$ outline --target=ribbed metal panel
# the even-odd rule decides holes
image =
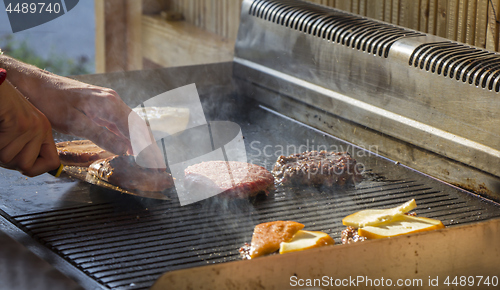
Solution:
[[[449,42],[440,42],[438,43],[431,43],[423,44],[416,48],[412,54],[409,61],[409,65],[440,75],[458,80],[479,87],[500,92],[500,56],[496,53],[490,52],[461,44]]]
[[[391,45],[396,41],[402,38],[408,37],[423,36],[424,34],[411,30],[376,21],[359,16],[336,10],[308,3],[303,3],[291,1],[261,0],[257,0],[252,3],[249,11],[250,15],[315,36],[320,37],[329,41],[369,53],[387,58]]]

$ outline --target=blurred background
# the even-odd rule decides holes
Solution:
[[[7,54],[55,73],[66,75],[72,75],[200,64],[228,61],[232,60],[234,43],[237,35],[241,5],[241,0],[86,0],[78,2],[77,6],[57,19],[33,28],[12,34],[6,12],[2,9],[0,13],[0,46]],[[500,0],[309,0],[312,2],[395,24],[493,51],[499,51],[499,23]]]
[[[15,33],[12,32],[8,19],[7,13],[4,9],[0,9],[0,47],[6,54],[26,62],[55,73],[63,75],[74,75],[95,73],[95,5],[94,1],[87,1],[79,1],[78,5],[67,13],[51,21],[33,28]],[[4,4],[0,4],[2,8]]]

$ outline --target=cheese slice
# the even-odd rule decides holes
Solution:
[[[135,112],[143,119],[148,121],[150,127],[154,134],[157,132],[159,134],[163,133],[167,133],[171,135],[185,130],[189,122],[190,112],[188,108],[170,107],[137,107],[132,110]]]
[[[415,217],[402,214],[397,214],[390,220],[375,226],[366,226],[358,229],[358,234],[369,239],[377,239],[391,237],[413,233],[428,231],[444,228],[445,227],[441,221],[434,219],[422,217]]]
[[[413,209],[417,207],[416,203],[414,199],[413,199],[399,206],[393,208],[387,209],[372,209],[359,211],[344,218],[342,221],[344,226],[352,226],[358,228],[369,226],[376,226],[385,222],[389,221],[393,219],[395,215],[402,214],[406,213]]]
[[[282,254],[292,252],[305,250],[318,247],[330,245],[334,245],[334,240],[327,234],[323,232],[317,231],[311,231],[299,230],[293,237],[290,241],[281,243],[279,253]]]

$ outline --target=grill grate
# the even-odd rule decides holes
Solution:
[[[255,224],[275,220],[294,220],[305,224],[307,229],[327,232],[338,242],[340,241],[341,219],[352,212],[366,208],[390,207],[412,198],[418,201],[417,215],[441,219],[445,225],[467,223],[499,216],[500,212],[489,214],[487,210],[490,204],[478,202],[472,205],[462,196],[437,190],[427,185],[412,180],[386,181],[365,180],[355,188],[328,190],[279,188],[275,193],[263,199],[248,201],[226,201],[219,203],[214,199],[192,205],[182,207],[175,201],[150,201],[132,210],[122,211],[119,204],[103,203],[13,217],[23,229],[90,276],[107,287],[125,289],[147,289],[164,272],[179,269],[239,259],[238,248],[245,242],[249,242]]]
[[[144,199],[111,191],[94,186],[84,186],[86,191],[96,196],[107,197],[95,203],[26,214],[12,214],[9,219],[28,234],[105,287],[116,289],[147,289],[165,272],[180,269],[231,261],[239,259],[238,249],[246,242],[250,242],[254,226],[259,223],[278,220],[291,220],[303,223],[308,230],[324,231],[329,234],[339,243],[343,217],[361,209],[393,207],[415,197],[418,205],[417,215],[440,219],[447,226],[485,220],[500,216],[500,208],[492,202],[481,199],[405,168],[381,157],[364,151],[334,137],[273,113],[270,109],[251,103],[246,108],[246,114],[237,114],[231,118],[241,126],[250,162],[271,168],[277,157],[268,148],[285,148],[289,145],[307,150],[333,146],[340,151],[347,150],[368,169],[364,174],[364,180],[354,188],[279,188],[268,196],[250,200],[223,200],[216,197],[183,207],[175,200],[168,201]],[[18,187],[19,192],[27,187]]]

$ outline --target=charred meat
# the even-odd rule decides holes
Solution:
[[[283,185],[307,185],[320,186],[322,185],[330,187],[334,185],[343,185],[349,183],[355,184],[363,179],[356,165],[356,160],[351,157],[347,152],[308,151],[308,152],[299,153],[288,156],[280,156],[276,162],[272,172],[275,177],[277,183]]]

